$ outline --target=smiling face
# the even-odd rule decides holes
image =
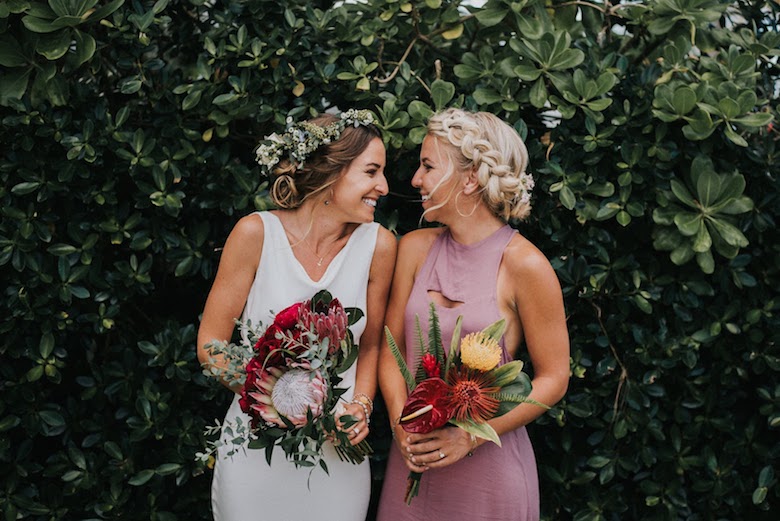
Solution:
[[[354,159],[332,187],[331,207],[345,214],[345,221],[355,223],[365,223],[374,221],[374,212],[378,199],[388,193],[388,185],[384,174],[385,164],[385,148],[381,139],[375,137],[360,155]]]
[[[446,224],[447,216],[452,211],[450,203],[460,186],[460,174],[455,168],[447,149],[448,145],[442,143],[434,137],[429,135],[424,138],[420,154],[420,164],[411,182],[413,187],[419,190],[422,200],[422,204],[424,211],[423,218],[429,222],[437,221]]]

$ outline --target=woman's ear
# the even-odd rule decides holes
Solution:
[[[472,168],[464,177],[463,182],[463,190],[464,195],[468,196],[480,190],[479,182],[477,176],[476,169]]]

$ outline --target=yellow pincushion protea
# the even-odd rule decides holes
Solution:
[[[461,341],[460,356],[462,363],[466,366],[472,369],[484,372],[489,371],[496,367],[500,361],[502,352],[498,341],[487,335],[481,332],[466,335]]]

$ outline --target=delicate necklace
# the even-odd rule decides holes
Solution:
[[[317,252],[308,242],[304,236],[303,241],[310,250],[318,260],[316,266],[321,267],[323,263],[325,258],[331,253],[338,244],[338,240],[334,242],[328,250],[321,256]]]

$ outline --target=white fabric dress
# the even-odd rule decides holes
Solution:
[[[319,521],[364,521],[369,504],[371,480],[368,459],[357,465],[340,461],[332,445],[326,444],[324,458],[328,467],[329,475],[320,468],[297,468],[287,460],[283,451],[275,447],[270,467],[265,460],[265,450],[239,450],[230,458],[225,447],[218,455],[212,483],[212,508],[215,521],[291,521],[315,519]],[[280,220],[270,212],[259,212],[264,224],[264,241],[260,263],[246,302],[243,320],[251,319],[252,323],[270,324],[275,314],[292,304],[311,297],[319,290],[326,289],[346,307],[357,307],[366,310],[368,276],[375,248],[379,224],[373,223],[360,225],[352,234],[344,248],[336,255],[319,281],[313,281],[295,257]],[[341,386],[350,388],[342,397],[347,401],[352,399],[357,362],[343,376]],[[225,418],[225,424],[238,417],[249,420],[242,412],[236,394]],[[366,322],[365,317],[350,328],[358,345]]]

